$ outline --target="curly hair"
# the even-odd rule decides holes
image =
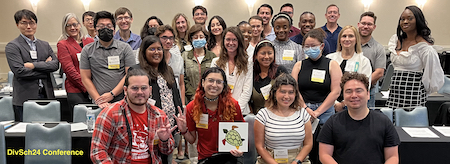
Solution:
[[[247,73],[247,71],[249,71],[247,67],[249,63],[248,62],[248,56],[244,48],[243,37],[241,32],[239,28],[234,26],[228,28],[224,30],[223,34],[222,49],[222,53],[220,53],[219,58],[216,63],[217,63],[218,67],[224,69],[228,60],[228,52],[226,48],[225,47],[225,37],[228,32],[229,32],[235,35],[238,41],[238,45],[237,54],[234,58],[236,67],[237,67],[237,74],[241,74],[242,72]]]
[[[199,124],[201,114],[203,113],[202,108],[203,107],[205,103],[204,102],[205,91],[202,84],[210,73],[220,73],[222,76],[224,82],[223,84],[224,86],[222,92],[219,96],[218,101],[218,115],[221,116],[220,120],[225,121],[234,121],[234,116],[237,115],[235,104],[231,95],[231,91],[227,83],[225,72],[221,69],[217,67],[212,67],[210,68],[209,68],[203,73],[201,81],[198,86],[197,90],[196,91],[194,102],[194,106],[192,115],[195,122]]]
[[[340,86],[344,91],[344,86],[347,82],[351,80],[355,80],[359,81],[365,85],[366,90],[369,90],[369,80],[367,76],[366,75],[355,72],[345,72],[342,77],[341,80]]]

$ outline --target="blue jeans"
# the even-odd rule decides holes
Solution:
[[[331,106],[330,108],[323,113],[318,117],[320,119],[319,124],[324,124],[329,118],[331,116],[334,114],[335,114],[335,110],[334,106]],[[306,103],[307,106],[314,111],[318,109],[317,108],[323,103],[313,103],[315,104],[310,103]]]
[[[375,107],[375,94],[378,93],[378,82],[374,87],[370,89],[370,99],[368,101],[367,106],[368,108],[372,108]]]

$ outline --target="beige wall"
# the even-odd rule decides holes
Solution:
[[[192,18],[191,10],[194,5],[194,0],[92,0],[90,10],[96,11],[105,10],[113,12],[120,6],[124,6],[130,9],[133,13],[134,21],[132,27],[133,33],[139,33],[141,28],[148,17],[155,15],[161,18],[165,24],[171,24],[172,19],[175,14],[181,12]],[[363,6],[360,0],[342,0],[338,1],[328,0],[311,0],[307,1],[303,0],[290,1],[270,0],[257,0],[252,12],[252,16],[256,14],[256,10],[258,6],[264,3],[271,4],[274,9],[275,13],[278,13],[280,6],[287,2],[293,3],[295,10],[294,21],[294,25],[298,27],[298,20],[301,13],[307,10],[315,13],[317,22],[316,27],[322,26],[326,21],[324,15],[326,6],[332,3],[337,4],[340,8],[341,17],[338,22],[341,26],[350,25],[355,25],[359,20],[359,16],[363,11]],[[47,41],[55,47],[56,42],[61,33],[61,24],[62,18],[66,13],[71,12],[76,13],[80,18],[84,10],[81,0],[40,0],[37,13],[38,19],[38,29],[36,35],[37,38]],[[415,0],[374,0],[374,4],[372,4],[370,10],[375,12],[378,17],[377,27],[373,35],[381,44],[386,45],[389,38],[396,32],[396,28],[399,16],[406,6],[415,4]],[[424,13],[431,29],[432,29],[432,34],[435,39],[435,44],[450,48],[450,19],[448,18],[447,9],[450,5],[450,1],[446,0],[428,0],[424,9]],[[242,20],[246,20],[250,17],[245,0],[204,0],[203,4],[208,10],[208,16],[220,15],[224,18],[228,26],[235,25]],[[0,7],[1,14],[0,19],[1,25],[0,36],[0,52],[4,51],[4,47],[6,43],[18,36],[19,32],[14,21],[13,16],[16,11],[24,8],[32,10],[29,0],[2,0]],[[191,24],[194,22],[190,19]]]

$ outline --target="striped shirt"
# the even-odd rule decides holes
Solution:
[[[266,147],[273,149],[295,149],[303,146],[303,141],[305,137],[305,123],[310,120],[310,115],[303,108],[297,111],[290,116],[286,117],[279,116],[275,114],[271,111],[266,108],[262,108],[257,114],[256,119],[258,121],[266,127],[264,129],[265,133],[265,137],[264,141]]]
[[[276,64],[284,66],[288,71],[290,74],[296,62],[305,59],[305,57],[303,53],[301,45],[298,44],[289,39],[286,41],[281,41],[275,40],[271,42],[273,43],[275,50],[275,60]],[[286,56],[283,60],[283,56],[289,54],[288,50],[289,51],[293,51],[293,59]]]

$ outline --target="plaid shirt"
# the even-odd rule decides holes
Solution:
[[[131,149],[132,145],[128,135],[132,133],[127,131],[127,127],[125,118],[122,111],[125,111],[131,130],[133,122],[128,104],[125,99],[124,99],[104,109],[97,117],[96,124],[93,134],[91,145],[90,156],[93,163],[112,163],[116,164],[127,163],[131,163]],[[160,127],[159,122],[161,118],[166,125],[168,121],[166,114],[158,108],[147,103],[148,117],[148,123],[149,133],[147,143],[149,146],[150,157],[153,164],[162,164],[161,153],[166,154],[172,153],[174,146],[174,140],[172,136],[167,141],[163,142],[159,140],[159,144],[153,145],[153,141],[156,135],[156,130]]]

